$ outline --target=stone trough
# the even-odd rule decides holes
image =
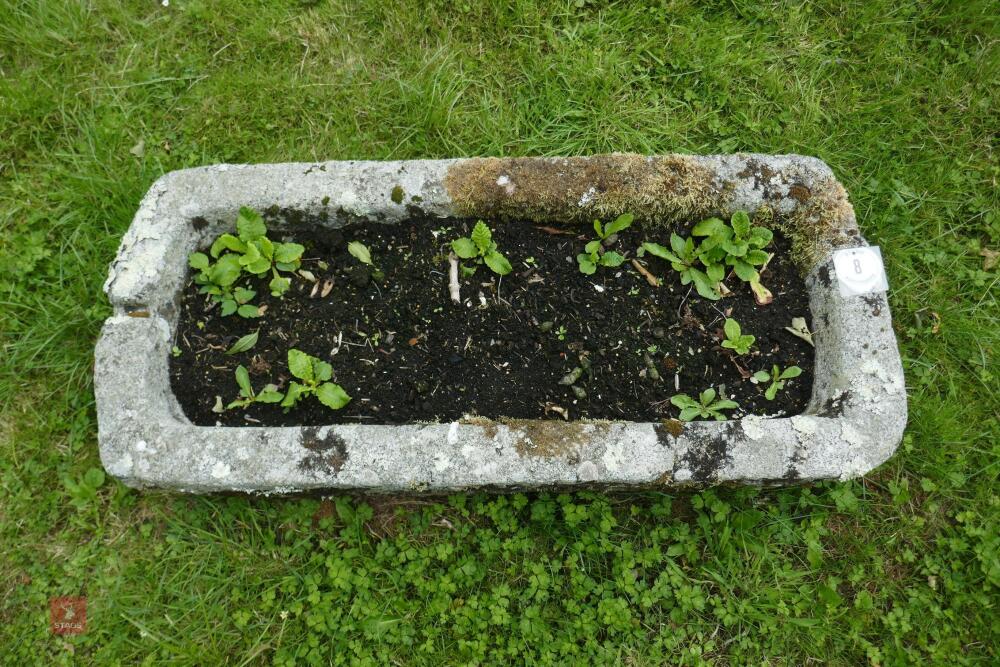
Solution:
[[[105,323],[96,348],[95,380],[101,457],[107,471],[130,486],[165,488],[188,492],[284,493],[328,489],[398,492],[562,487],[643,488],[724,483],[779,484],[860,476],[886,460],[900,442],[907,415],[905,385],[877,255],[860,249],[859,258],[877,263],[863,286],[852,285],[845,266],[860,266],[855,257],[834,263],[837,250],[866,247],[845,191],[821,160],[791,155],[645,156],[616,154],[579,158],[486,158],[384,162],[343,161],[312,164],[220,165],[170,172],[151,186],[123,240],[104,288],[115,310]],[[168,367],[189,253],[227,229],[243,205],[270,212],[289,229],[304,214],[323,217],[332,228],[367,219],[397,225],[417,215],[587,222],[631,211],[648,226],[746,210],[789,235],[809,292],[816,367],[811,400],[804,414],[787,418],[748,417],[728,422],[658,423],[465,419],[450,423],[308,427],[217,427],[192,425],[184,416],[169,386]]]

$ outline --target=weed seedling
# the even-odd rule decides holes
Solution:
[[[225,409],[241,408],[246,407],[254,403],[276,403],[282,400],[283,394],[277,390],[276,386],[272,384],[266,385],[259,393],[255,393],[251,385],[248,371],[244,366],[240,365],[236,368],[235,374],[236,380],[240,390],[240,397],[227,405]]]
[[[452,249],[459,258],[475,260],[476,264],[484,263],[495,273],[502,276],[511,272],[512,266],[505,256],[497,250],[497,245],[492,239],[492,233],[490,229],[481,219],[475,225],[470,236],[457,239],[451,242]],[[463,266],[463,271],[467,276],[475,272],[477,266],[467,267]]]
[[[797,377],[801,374],[802,370],[797,366],[791,366],[781,371],[778,365],[773,365],[771,372],[763,370],[755,372],[752,377],[752,380],[757,383],[771,382],[765,391],[765,398],[770,401],[774,399],[779,391],[783,389],[787,380]]]
[[[702,392],[697,400],[685,394],[679,394],[672,396],[670,400],[672,404],[680,409],[679,420],[684,421],[692,421],[696,416],[704,419],[713,418],[717,421],[724,421],[728,418],[721,411],[735,409],[739,407],[736,402],[726,399],[716,399],[717,394],[715,389],[709,388]]]
[[[280,405],[288,410],[292,408],[304,397],[314,394],[321,403],[334,410],[341,409],[349,403],[351,398],[342,387],[329,381],[332,377],[332,365],[299,350],[293,348],[288,351],[287,356],[289,369],[293,376],[297,378],[303,382],[291,381],[287,392]]]
[[[598,266],[611,267],[616,267],[622,264],[626,259],[617,252],[605,250],[605,246],[610,244],[610,240],[618,233],[628,228],[632,223],[634,218],[632,214],[624,214],[604,227],[599,220],[594,220],[594,229],[598,238],[587,243],[585,247],[585,252],[577,255],[577,259],[580,271],[588,276],[595,273]]]
[[[733,350],[738,355],[746,355],[755,341],[754,335],[743,335],[739,324],[736,320],[727,318],[724,325],[724,331],[726,338],[722,342],[722,347]]]
[[[555,333],[559,341],[564,341],[568,332],[565,326],[560,325]]]

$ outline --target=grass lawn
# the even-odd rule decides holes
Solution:
[[[1000,250],[1000,15],[995,1],[850,0],[813,3],[718,1],[512,3],[432,0],[420,2],[236,1],[1,0],[0,5],[0,664],[326,664],[330,662],[412,664],[984,665],[1000,663],[1000,366],[1000,276],[988,253]],[[896,457],[861,481],[776,490],[736,489],[632,495],[458,495],[445,499],[257,499],[136,493],[100,475],[91,378],[93,342],[109,308],[101,292],[107,266],[145,190],[165,171],[210,163],[512,155],[574,155],[608,151],[801,153],[825,159],[850,191],[862,230],[884,253],[910,397],[910,426]],[[87,633],[63,637],[49,634],[49,600],[56,595],[88,596]]]

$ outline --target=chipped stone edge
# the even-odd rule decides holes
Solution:
[[[710,175],[719,215],[741,209],[794,215],[801,203],[793,188],[804,187],[835,202],[837,235],[817,255],[828,258],[812,267],[807,276],[816,348],[816,369],[811,401],[804,415],[788,418],[751,417],[724,423],[673,424],[618,422],[491,422],[477,418],[442,424],[382,425],[339,425],[323,427],[202,427],[189,424],[170,390],[167,371],[188,253],[219,233],[241,205],[328,215],[331,227],[362,219],[396,224],[415,213],[444,217],[457,214],[445,183],[450,169],[465,160],[218,165],[172,172],[156,181],[145,196],[110,268],[105,290],[115,310],[105,323],[95,350],[95,377],[101,458],[108,472],[134,488],[155,487],[188,492],[234,491],[273,494],[325,489],[360,489],[376,492],[444,491],[475,488],[518,489],[561,487],[643,488],[724,483],[774,484],[861,476],[890,457],[900,442],[908,413],[901,363],[884,294],[844,298],[838,292],[829,251],[836,247],[865,245],[842,187],[825,164],[808,156],[739,154],[718,156],[669,156],[693,164]],[[510,175],[496,186],[511,194],[519,185]],[[523,158],[543,161],[559,170],[560,158]],[[197,230],[190,221],[205,220]]]

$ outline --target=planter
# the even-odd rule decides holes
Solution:
[[[858,476],[890,457],[906,423],[906,399],[901,365],[878,267],[860,283],[844,269],[870,257],[834,257],[835,250],[865,247],[845,192],[822,161],[796,156],[661,156],[608,155],[585,158],[472,159],[394,162],[340,162],[246,166],[220,165],[169,173],[152,185],[123,241],[105,288],[116,312],[106,322],[96,348],[95,384],[102,460],[107,470],[128,485],[191,491],[291,492],[312,489],[361,489],[387,492],[481,488],[521,489],[579,485],[633,488],[729,482],[772,484]],[[745,211],[781,230],[805,283],[815,354],[801,380],[811,379],[811,392],[803,413],[789,417],[746,416],[728,421],[581,419],[572,408],[550,419],[446,414],[444,423],[428,423],[421,414],[410,423],[393,423],[393,414],[352,412],[356,424],[338,413],[307,426],[194,425],[172,387],[197,394],[171,364],[179,341],[193,321],[184,294],[191,290],[188,256],[229,230],[242,205],[265,211],[278,234],[324,234],[314,228],[366,230],[375,221],[394,231],[440,218],[462,231],[458,220],[529,221],[535,228],[589,222],[632,212],[647,235],[690,224],[708,216]],[[446,262],[441,273],[442,307],[447,307]],[[779,314],[780,296],[762,312]],[[465,295],[487,300],[468,282]],[[483,288],[500,304],[502,296],[489,291],[503,282]],[[451,394],[453,412],[463,404]]]

